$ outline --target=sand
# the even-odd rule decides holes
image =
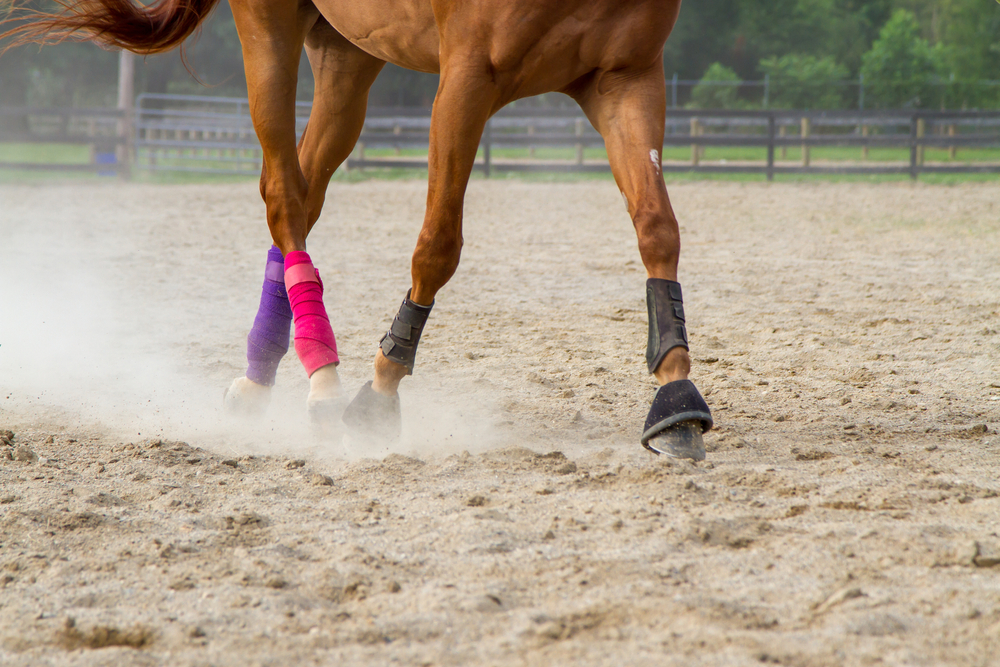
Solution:
[[[415,375],[403,384],[404,437],[396,447],[376,452],[312,436],[305,421],[306,378],[296,358],[285,358],[267,417],[237,424],[221,414],[222,391],[244,368],[244,341],[255,311],[268,237],[255,184],[156,186],[131,184],[0,186],[0,473],[0,664],[7,665],[759,665],[1000,665],[1000,198],[995,185],[674,183],[669,188],[684,234],[681,271],[694,361],[693,375],[716,415],[706,462],[673,461],[644,452],[637,437],[656,384],[645,372],[644,274],[620,195],[610,181],[551,184],[473,181],[467,200],[463,265],[440,295],[422,342]],[[409,256],[423,215],[424,183],[369,181],[333,186],[309,248],[323,276],[349,394],[368,378],[375,346],[408,286]]]

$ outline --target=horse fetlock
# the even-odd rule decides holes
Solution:
[[[407,375],[411,375],[414,366],[417,348],[422,332],[433,306],[433,302],[426,306],[418,304],[410,299],[411,292],[409,291],[392,322],[390,328],[380,341],[380,350],[385,359],[404,367]]]
[[[380,349],[377,350],[374,365],[374,378],[372,384],[373,390],[386,396],[393,396],[397,394],[399,383],[409,374],[405,366],[386,358]]]
[[[331,364],[317,369],[310,377],[310,391],[307,398],[307,411],[314,435],[326,439],[336,439],[341,433],[341,419],[348,400],[344,395],[336,365]]]
[[[254,417],[264,415],[269,404],[271,395],[271,387],[259,384],[246,377],[242,377],[234,380],[224,395],[223,404],[226,413],[235,416],[247,416]]]
[[[660,385],[679,380],[687,379],[690,373],[691,366],[690,355],[687,349],[680,347],[674,347],[667,354],[653,373]]]
[[[336,399],[341,397],[343,393],[342,387],[336,365],[330,364],[317,369],[310,377],[310,390],[307,402],[312,403]]]

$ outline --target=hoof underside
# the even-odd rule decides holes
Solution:
[[[646,420],[641,440],[642,445],[654,453],[667,455],[676,458],[685,458],[697,461],[705,460],[705,453],[702,434],[712,428],[713,423],[709,408],[693,383],[688,380],[680,380],[661,386],[654,399]]]
[[[368,382],[359,391],[353,400],[343,412],[343,422],[356,438],[385,443],[395,442],[399,438],[401,427],[400,405],[398,395],[390,397],[376,392],[372,387],[372,383]]]
[[[644,447],[657,454],[662,454],[675,458],[701,461],[705,459],[706,453],[704,448],[701,421],[687,421],[675,425],[660,432],[643,443]]]

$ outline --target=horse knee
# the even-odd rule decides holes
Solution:
[[[643,262],[647,268],[658,267],[669,267],[675,271],[680,251],[680,236],[677,222],[671,211],[641,210],[636,212],[633,221],[637,235],[639,251]]]

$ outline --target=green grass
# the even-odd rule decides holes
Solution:
[[[51,143],[0,143],[0,162],[41,163],[74,164],[89,164],[91,159],[90,147],[86,145]]]

